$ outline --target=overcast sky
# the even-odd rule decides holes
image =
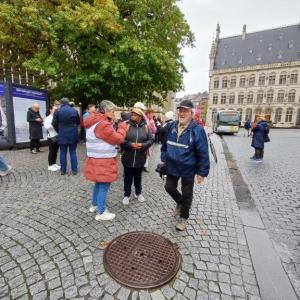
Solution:
[[[195,48],[187,48],[183,50],[184,59],[185,65],[188,70],[184,77],[184,82],[185,90],[177,94],[179,96],[200,92],[208,90],[209,53],[214,34],[215,34],[217,22],[220,24],[221,32],[221,38],[227,36],[237,35],[242,33],[243,24],[247,24],[247,32],[252,32],[260,30],[300,23],[300,0],[199,0],[180,0],[179,5],[196,37]]]

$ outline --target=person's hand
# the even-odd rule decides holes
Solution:
[[[44,122],[43,121],[41,118],[37,118],[36,121],[40,122]]]
[[[204,177],[203,177],[199,175],[197,175],[196,177],[196,181],[199,185],[200,184],[204,182]]]

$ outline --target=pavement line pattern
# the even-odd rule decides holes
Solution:
[[[255,205],[250,192],[236,163],[232,154],[231,154],[225,141],[222,138],[222,143],[226,160],[228,165],[230,176],[232,180],[234,190],[241,214],[242,221],[251,256],[261,295],[263,300],[297,300],[298,298],[290,282],[288,277],[283,268],[279,257],[274,248],[271,240],[266,231]]]

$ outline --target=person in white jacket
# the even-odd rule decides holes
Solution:
[[[58,109],[56,108],[58,107],[50,105],[49,110],[49,115],[45,118],[44,125],[44,126],[47,130],[47,134],[49,150],[48,159],[48,170],[51,171],[56,171],[60,170],[60,166],[56,164],[58,150],[59,146],[57,142],[58,137],[58,133],[55,130],[52,125],[53,116],[54,112]]]

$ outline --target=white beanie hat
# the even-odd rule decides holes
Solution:
[[[174,120],[174,112],[172,111],[167,111],[169,112],[165,113],[165,116],[166,120]]]
[[[143,110],[144,111],[148,110],[147,109],[143,103],[142,102],[138,102],[134,104],[134,108],[138,108]]]

